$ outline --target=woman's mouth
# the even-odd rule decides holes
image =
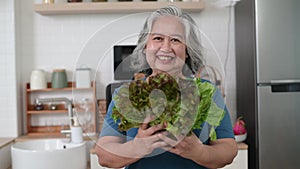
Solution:
[[[175,57],[172,56],[160,55],[156,57],[158,58],[158,59],[162,61],[169,61],[175,58]]]

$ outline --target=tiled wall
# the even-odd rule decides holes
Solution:
[[[0,30],[0,87],[0,106],[1,108],[0,113],[0,137],[14,137],[18,135],[18,105],[18,95],[16,66],[15,37],[15,29],[14,1],[6,0],[0,2],[0,19],[1,23]]]
[[[1,20],[5,18],[6,28],[1,25],[0,33],[7,36],[4,40],[0,38],[1,47],[3,47],[11,53],[1,53],[1,60],[0,64],[4,66],[6,70],[0,72],[6,78],[14,78],[9,82],[1,77],[1,90],[8,95],[0,98],[5,101],[2,107],[7,107],[0,113],[1,119],[5,119],[0,125],[8,126],[8,119],[14,126],[9,130],[16,130],[17,126],[16,119],[17,108],[22,108],[22,111],[18,112],[18,117],[25,114],[23,104],[16,105],[18,99],[23,102],[24,96],[24,87],[26,82],[29,82],[30,74],[33,69],[41,68],[47,71],[48,81],[50,81],[52,70],[56,68],[67,68],[69,81],[73,80],[73,73],[76,67],[83,65],[87,65],[93,69],[93,78],[97,83],[97,98],[105,98],[104,92],[105,86],[109,83],[113,81],[113,71],[112,48],[113,44],[136,44],[136,36],[139,32],[147,14],[133,14],[129,15],[121,14],[95,14],[73,15],[59,15],[43,16],[34,12],[33,7],[33,3],[41,3],[41,0],[36,0],[16,1],[17,5],[22,7],[17,10],[16,19],[18,26],[15,27],[13,22],[8,15],[13,15],[13,2],[8,0],[0,1],[1,9]],[[225,85],[226,89],[226,102],[234,120],[236,114],[235,101],[235,65],[233,25],[234,18],[228,16],[233,16],[233,10],[230,14],[229,8],[215,8],[207,5],[206,9],[199,13],[192,14],[203,33],[203,41],[205,49],[205,53],[208,57],[209,63],[222,69],[228,54],[228,63],[226,69]],[[17,49],[15,54],[14,44],[15,28],[17,33]],[[15,72],[15,68],[19,62],[21,69]],[[15,83],[18,87],[14,87],[13,92],[8,92]],[[10,132],[1,130],[1,134],[6,135]],[[20,84],[13,80],[15,79],[19,80]],[[231,19],[231,25],[227,25]],[[22,89],[17,93],[17,89]],[[228,46],[228,37],[230,42]],[[17,60],[9,60],[17,58]],[[9,99],[3,99],[8,97],[9,95]],[[11,112],[14,112],[12,117]]]

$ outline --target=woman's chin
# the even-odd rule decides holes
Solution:
[[[162,72],[166,73],[170,73],[169,74],[173,71],[170,69],[165,68],[167,67],[159,67],[155,68],[155,71],[153,72],[158,73],[164,73]]]
[[[182,74],[182,72],[178,70],[170,69],[155,69],[157,70],[153,71],[154,74],[165,73],[169,74],[170,75],[175,77],[183,75]]]

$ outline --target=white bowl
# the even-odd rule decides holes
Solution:
[[[247,133],[240,135],[235,135],[235,138],[236,142],[241,142],[245,141],[247,137]]]

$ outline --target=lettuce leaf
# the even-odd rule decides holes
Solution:
[[[132,128],[138,128],[147,116],[156,117],[148,124],[151,126],[166,123],[168,124],[166,130],[173,135],[179,135],[190,134],[193,129],[201,129],[201,125],[206,121],[211,127],[209,135],[211,140],[216,140],[217,136],[215,131],[215,127],[219,126],[221,121],[223,118],[225,113],[223,109],[219,108],[213,100],[213,96],[217,88],[212,84],[208,82],[202,82],[200,78],[194,79],[176,79],[165,73],[163,73],[150,77],[147,81],[137,80],[122,86],[114,97],[115,105],[113,108],[112,117],[117,124],[118,121],[119,131],[126,131]]]

